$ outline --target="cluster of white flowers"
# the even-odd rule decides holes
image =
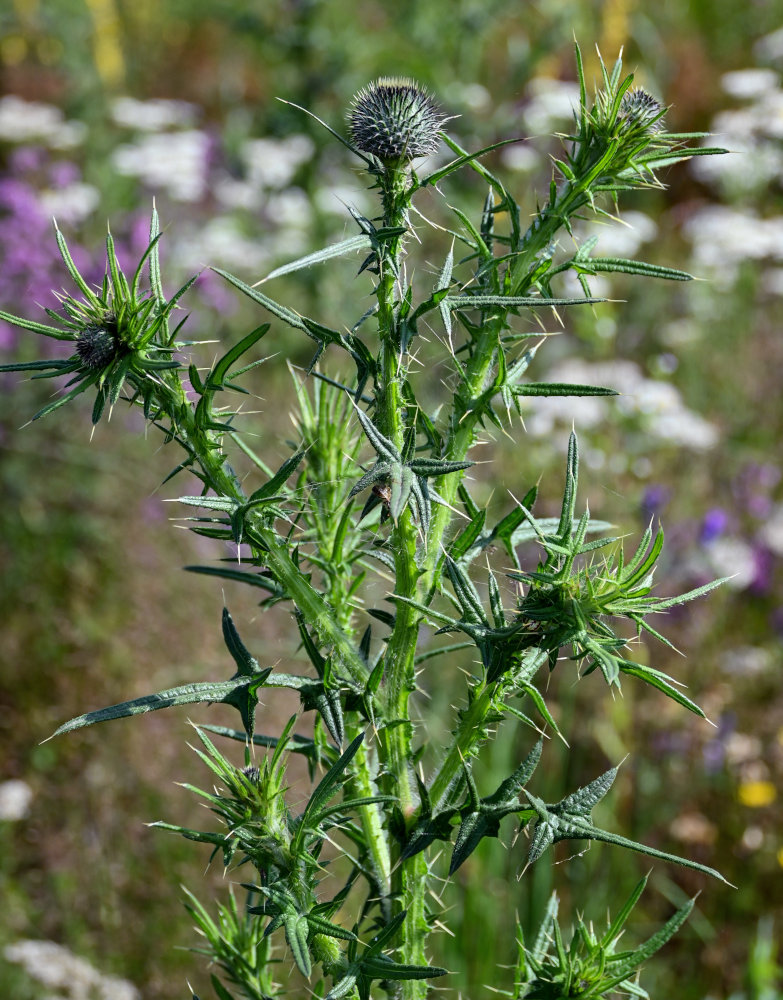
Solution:
[[[60,108],[40,102],[27,101],[14,95],[6,95],[0,99],[0,140],[17,143],[35,142],[57,150],[65,150],[74,148],[83,142],[87,133],[87,127],[82,121],[66,120]]]
[[[726,586],[735,590],[744,590],[754,582],[757,571],[755,553],[752,545],[742,538],[726,536],[714,539],[705,546],[705,554],[708,572],[715,578],[726,578]]]
[[[23,940],[5,947],[4,956],[7,961],[22,965],[29,976],[47,988],[63,991],[47,995],[47,1000],[141,1000],[141,994],[130,982],[116,977],[103,975],[85,960],[55,942],[40,940]]]
[[[631,210],[623,212],[616,220],[604,219],[592,219],[578,230],[580,243],[586,238],[594,236],[598,238],[595,254],[602,257],[617,257],[630,258],[635,257],[642,245],[655,239],[658,233],[658,227],[654,220],[642,212]]]
[[[129,97],[118,97],[111,103],[110,114],[114,122],[123,127],[144,132],[159,132],[167,129],[192,127],[199,117],[199,110],[197,106],[186,101],[165,99],[140,100]]]
[[[55,217],[59,223],[66,223],[72,225],[79,224],[96,210],[100,204],[101,194],[95,186],[82,182],[74,182],[63,187],[46,189],[38,193],[38,201],[43,213],[47,216]]]
[[[17,821],[24,818],[28,813],[33,796],[32,790],[26,782],[18,779],[12,779],[0,783],[0,821]]]
[[[122,144],[113,151],[111,159],[116,170],[123,175],[136,176],[152,189],[158,191],[166,191],[173,200],[184,202],[196,202],[201,200],[207,192],[207,180],[209,137],[205,132],[195,129],[189,129],[184,131],[152,133],[143,136],[134,143]]]
[[[682,227],[683,235],[692,243],[694,260],[699,268],[720,270],[724,278],[732,276],[741,262],[745,260],[764,260],[783,261],[783,217],[760,218],[754,211],[736,209],[717,204],[704,206],[689,217]]]
[[[538,137],[550,137],[552,133],[567,130],[574,117],[574,111],[579,105],[579,88],[576,84],[547,77],[535,77],[526,85],[521,113],[519,117],[521,132],[528,138],[534,140]],[[503,148],[499,156],[507,169],[530,174],[544,165],[545,159],[534,143],[521,141]]]
[[[783,556],[783,504],[778,504],[772,510],[762,526],[759,533],[759,540],[770,550],[778,556]]]
[[[783,170],[783,91],[780,74],[772,68],[753,67],[725,74],[720,81],[724,92],[743,106],[719,112],[712,120],[707,145],[721,144],[730,150],[729,155],[698,157],[691,161],[690,169],[699,180],[717,190],[724,199],[741,203],[752,197],[757,198],[779,179]],[[696,264],[706,270],[720,271],[725,280],[732,281],[740,263],[745,260],[783,261],[783,216],[760,217],[753,209],[731,208],[724,205],[704,205],[688,218],[683,227],[683,233],[693,244]],[[756,44],[755,50],[760,59],[774,62],[783,57],[783,32],[777,32]],[[774,275],[768,284],[771,294],[778,294],[781,282]]]
[[[769,650],[759,646],[745,645],[726,650],[720,655],[719,662],[722,670],[729,674],[748,676],[763,674],[769,669],[773,667],[773,657]]]
[[[590,429],[606,421],[610,407],[615,407],[625,416],[638,419],[648,434],[664,442],[698,451],[707,450],[715,445],[719,438],[718,428],[686,407],[678,390],[671,383],[646,377],[638,365],[628,360],[618,360],[593,364],[577,359],[561,362],[546,374],[546,381],[622,387],[622,395],[615,397],[561,397],[537,398],[535,410],[525,418],[528,431],[535,436],[548,436],[560,426],[573,424],[577,430]]]
[[[172,255],[184,269],[192,271],[211,265],[221,266],[245,276],[257,272],[259,276],[269,264],[271,257],[269,249],[258,239],[243,232],[239,219],[228,215],[214,217],[203,225],[193,226],[180,225],[175,235]]]
[[[522,125],[527,134],[550,136],[553,132],[562,131],[564,125],[573,123],[574,111],[579,107],[580,93],[577,83],[562,81],[547,77],[535,77],[527,85],[525,92],[525,101],[522,111]]]
[[[705,144],[714,144],[717,140],[731,151],[730,155],[699,157],[692,160],[691,169],[700,180],[716,187],[725,197],[736,197],[760,192],[772,181],[779,176],[783,167],[783,150],[779,141],[783,138],[783,94],[779,73],[768,69],[752,68],[726,74],[721,81],[724,91],[737,101],[748,102],[741,108],[721,111],[713,119],[710,127],[711,135]]]
[[[248,210],[261,210],[270,192],[279,192],[289,187],[299,167],[314,155],[315,148],[311,139],[304,135],[294,135],[284,139],[253,139],[245,141],[240,148],[240,155],[244,168],[244,176],[240,180],[224,172],[215,183],[214,192],[218,200],[228,208],[240,208]],[[304,193],[299,190],[299,195],[304,198]]]

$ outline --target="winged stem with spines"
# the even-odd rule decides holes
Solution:
[[[609,526],[577,511],[578,446],[571,435],[560,518],[537,518],[535,488],[497,520],[475,503],[465,476],[478,435],[486,425],[506,426],[529,396],[612,395],[615,389],[529,380],[536,353],[526,317],[593,305],[589,277],[617,270],[657,280],[689,280],[687,272],[642,262],[594,256],[595,241],[575,242],[573,222],[585,212],[609,215],[623,191],[661,184],[656,171],[678,160],[720,151],[686,146],[687,136],[665,132],[662,108],[633,86],[618,60],[589,101],[578,47],[581,99],[544,203],[523,231],[520,205],[482,161],[500,143],[471,154],[443,133],[456,158],[420,177],[407,150],[431,148],[434,138],[413,133],[446,121],[430,97],[409,80],[379,80],[356,101],[349,140],[326,126],[363,164],[379,197],[377,218],[350,211],[359,233],[277,269],[256,284],[215,269],[272,321],[306,334],[316,349],[307,373],[294,373],[299,443],[278,469],[269,467],[245,440],[242,410],[234,404],[271,324],[259,324],[205,371],[182,361],[193,348],[171,324],[192,280],[169,299],[164,295],[158,253],[160,226],[154,211],[149,246],[130,282],[107,239],[107,279],[92,290],[76,269],[60,231],[56,238],[79,297],[65,296],[49,325],[0,313],[0,317],[38,334],[75,344],[72,357],[3,366],[39,378],[70,375],[69,388],[34,416],[45,416],[89,389],[95,389],[94,421],[123,400],[136,407],[184,453],[171,474],[192,473],[201,491],[181,497],[193,532],[246,547],[243,561],[188,569],[258,588],[264,610],[281,603],[292,611],[301,666],[283,670],[261,664],[224,609],[223,634],[234,672],[226,679],[194,682],[87,713],[60,726],[58,734],[101,721],[184,704],[222,702],[238,709],[242,728],[201,726],[197,752],[218,783],[210,793],[191,786],[217,817],[218,831],[156,825],[212,847],[230,871],[245,866],[245,904],[221,906],[217,922],[191,893],[187,905],[219,970],[210,980],[219,1000],[275,993],[273,956],[288,954],[321,997],[422,999],[445,969],[430,964],[438,841],[451,843],[449,876],[511,817],[533,831],[526,867],[560,839],[596,839],[720,876],[717,872],[594,826],[590,812],[614,780],[615,768],[557,803],[546,803],[536,770],[545,753],[537,732],[519,766],[487,796],[477,787],[472,764],[498,725],[515,723],[565,738],[546,702],[544,668],[557,669],[565,647],[582,677],[598,669],[611,688],[631,675],[701,715],[672,678],[632,658],[632,643],[620,622],[665,641],[649,617],[704,594],[712,585],[666,600],[653,595],[653,573],[664,539],[649,528],[627,562],[618,537],[598,538]],[[357,251],[366,253],[359,274],[373,281],[374,307],[346,318],[337,330],[262,292],[264,283]],[[452,233],[433,287],[422,292],[407,279],[414,199],[464,168],[475,172],[488,189],[475,219],[455,208]],[[426,782],[417,769],[427,738],[427,724],[411,712],[410,694],[426,687],[432,661],[468,648],[476,655],[450,735]],[[516,997],[570,995],[576,959],[558,944],[555,954],[521,951]],[[434,419],[419,401],[420,381],[412,361],[423,329],[438,332],[453,390]],[[260,692],[278,687],[293,689],[314,721],[309,735],[296,734],[297,716],[277,736],[254,731]],[[314,786],[301,814],[286,801],[285,764],[290,753],[305,757]],[[608,970],[614,933],[598,941],[580,925],[579,942]],[[624,953],[615,976],[596,980],[590,996],[623,985],[637,966]],[[348,874],[340,892],[321,886],[336,846]],[[458,642],[424,649],[422,625],[462,635]],[[210,737],[244,743],[244,767],[235,766]],[[570,270],[582,281],[583,297],[558,295],[557,280]],[[521,565],[519,546],[533,540],[541,550],[536,568]],[[233,451],[251,464],[252,491],[232,470]],[[332,378],[327,365],[340,351],[356,373]],[[499,572],[516,584],[514,606],[502,605]],[[475,569],[496,548],[511,565]],[[375,607],[379,582],[389,590],[390,605]],[[355,119],[369,107],[382,124]]]

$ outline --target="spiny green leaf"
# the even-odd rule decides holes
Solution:
[[[300,845],[305,831],[321,811],[329,800],[336,792],[345,772],[364,739],[364,734],[360,733],[351,743],[339,758],[332,766],[312,793],[300,821],[295,840],[297,845]]]
[[[72,719],[60,726],[50,738],[97,723],[186,704],[227,702],[255,682],[255,678],[244,676],[221,682],[206,682],[187,684],[90,712]],[[265,672],[255,676],[261,681]]]
[[[266,323],[258,327],[241,340],[216,362],[206,379],[206,387],[211,390],[216,391],[224,388],[226,378],[231,366],[269,331],[270,325]]]
[[[619,395],[615,389],[585,384],[565,383],[529,383],[510,386],[510,391],[514,396],[523,397],[553,397],[608,396]]]
[[[593,257],[588,259],[585,266],[592,271],[601,272],[619,272],[671,280],[684,281],[693,280],[693,276],[687,272],[672,268],[640,261],[617,258],[599,258]]]
[[[330,259],[350,253],[356,250],[367,249],[372,246],[372,241],[369,235],[359,234],[348,238],[338,243],[328,246],[275,269],[258,282],[256,286],[283,275],[293,273]]]
[[[293,913],[285,918],[284,923],[286,939],[297,967],[304,977],[309,979],[312,969],[312,965],[308,945],[308,922],[306,916]]]
[[[74,341],[76,338],[73,332],[61,329],[16,316],[0,310],[0,320],[4,321],[17,327],[41,334],[54,339],[66,341]],[[38,364],[43,364],[43,362],[38,362]]]
[[[420,980],[448,975],[448,970],[438,967],[401,964],[384,955],[373,955],[362,959],[361,966],[362,974],[374,979],[380,979],[392,981],[399,981]]]
[[[224,642],[236,663],[239,676],[253,676],[259,669],[258,661],[248,651],[241,639],[228,610],[224,606],[222,616],[222,627]]]

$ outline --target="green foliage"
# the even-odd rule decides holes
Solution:
[[[442,874],[434,841],[453,841],[447,879],[511,818],[533,832],[525,870],[558,840],[604,841],[721,878],[717,871],[596,827],[591,811],[613,784],[615,768],[553,804],[526,787],[545,756],[542,738],[490,795],[481,796],[472,768],[498,727],[518,723],[565,737],[546,702],[542,667],[555,668],[565,647],[587,675],[599,668],[611,689],[623,674],[640,678],[691,711],[702,714],[665,674],[628,658],[620,622],[664,640],[648,618],[707,593],[712,584],[671,599],[652,596],[652,577],[664,539],[650,528],[626,563],[619,537],[592,538],[610,526],[576,513],[579,447],[571,435],[560,518],[535,518],[536,487],[500,519],[475,501],[465,474],[483,426],[507,427],[534,396],[613,395],[614,388],[525,381],[538,352],[527,325],[546,313],[592,305],[589,276],[614,269],[649,278],[687,281],[691,276],[676,269],[593,255],[591,240],[564,257],[557,242],[585,210],[607,216],[622,191],[660,184],[655,170],[699,152],[662,127],[663,109],[633,85],[618,61],[589,102],[577,47],[581,102],[545,202],[523,232],[521,206],[480,160],[495,145],[471,154],[443,135],[457,158],[420,179],[409,160],[436,141],[413,132],[421,126],[436,132],[446,121],[426,96],[406,80],[382,106],[381,146],[371,149],[371,123],[351,128],[351,142],[326,128],[362,161],[381,205],[378,218],[351,214],[360,233],[271,272],[266,282],[359,249],[370,250],[358,272],[372,278],[374,305],[354,308],[350,297],[339,329],[302,314],[225,271],[216,271],[267,315],[311,339],[316,350],[303,382],[296,381],[298,439],[276,472],[248,446],[241,407],[226,401],[249,393],[241,378],[261,363],[253,354],[271,324],[259,324],[204,370],[168,320],[188,286],[165,301],[158,259],[159,223],[153,212],[150,243],[131,281],[121,273],[109,237],[106,278],[97,293],[83,281],[58,230],[58,244],[81,299],[66,297],[53,327],[1,314],[29,331],[76,343],[69,360],[34,363],[44,375],[73,374],[75,387],[35,415],[42,416],[95,385],[93,419],[123,398],[185,453],[170,475],[191,472],[202,491],[180,497],[194,533],[237,546],[230,566],[189,568],[263,590],[264,612],[281,602],[292,612],[306,673],[280,673],[249,650],[225,609],[223,639],[236,669],[230,679],[187,684],[80,716],[59,727],[58,734],[114,718],[197,702],[222,702],[238,710],[243,728],[197,727],[197,754],[216,781],[211,791],[185,786],[207,804],[220,830],[199,830],[162,821],[153,825],[210,847],[229,871],[248,870],[245,906],[220,906],[217,921],[190,895],[188,907],[213,959],[231,987],[256,1000],[274,991],[269,965],[281,951],[325,1000],[368,1000],[379,987],[395,1000],[421,1000],[446,970],[430,963],[430,935],[439,918],[434,883]],[[634,955],[612,951],[640,889],[601,940],[582,926],[567,955],[552,911],[534,951],[522,953],[519,996],[604,995],[628,979],[686,917],[686,907]],[[419,295],[406,262],[415,197],[465,167],[479,175],[488,190],[476,222],[457,209],[434,287]],[[423,662],[475,647],[479,666],[468,676],[445,748],[435,749],[432,776],[424,778],[427,730],[418,731],[409,697],[425,689]],[[294,715],[278,737],[254,733],[260,689],[296,690],[313,727],[298,735]],[[448,393],[432,413],[417,358],[435,329]],[[297,814],[286,791],[288,754],[306,756],[313,786]],[[423,625],[464,634],[470,641],[427,649]],[[511,561],[514,605],[504,607],[495,548]],[[583,284],[584,298],[557,295],[552,280],[571,269]],[[206,733],[245,744],[244,767],[236,767]],[[543,550],[536,568],[525,570],[519,547],[531,541]],[[234,449],[252,470],[242,478],[231,463]],[[230,988],[213,975],[215,994],[231,1000]],[[360,461],[366,440],[375,456],[369,471]],[[529,699],[538,722],[513,703]],[[354,499],[371,487],[371,495],[360,511]],[[367,111],[364,91],[353,114]],[[174,353],[194,358],[185,370]],[[549,923],[557,951],[548,955]],[[146,264],[150,289],[140,291]]]
[[[517,933],[519,949],[513,1000],[565,1000],[572,997],[601,997],[618,993],[643,998],[650,996],[637,982],[638,968],[661,948],[680,928],[694,907],[694,898],[683,905],[658,932],[634,950],[617,951],[617,945],[627,922],[647,883],[647,875],[638,884],[616,917],[600,935],[579,917],[568,948],[564,943],[563,935],[557,920],[558,902],[556,894],[552,896],[533,948],[526,948],[521,930]]]

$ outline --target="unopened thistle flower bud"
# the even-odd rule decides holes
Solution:
[[[348,116],[348,123],[351,140],[358,149],[371,154],[385,164],[401,163],[435,152],[439,141],[438,133],[448,119],[426,91],[412,80],[405,78],[381,78],[362,89],[354,96]]]
[[[94,325],[86,327],[80,334],[76,342],[76,351],[84,365],[88,368],[98,370],[107,366],[116,356],[118,343],[115,335],[111,330],[111,323],[107,322],[104,326]]]
[[[653,97],[641,88],[636,88],[626,92],[621,101],[619,111],[619,119],[626,123],[628,127],[635,127],[645,128],[652,132],[658,132],[663,130],[662,120],[659,116],[663,110],[663,106]]]

